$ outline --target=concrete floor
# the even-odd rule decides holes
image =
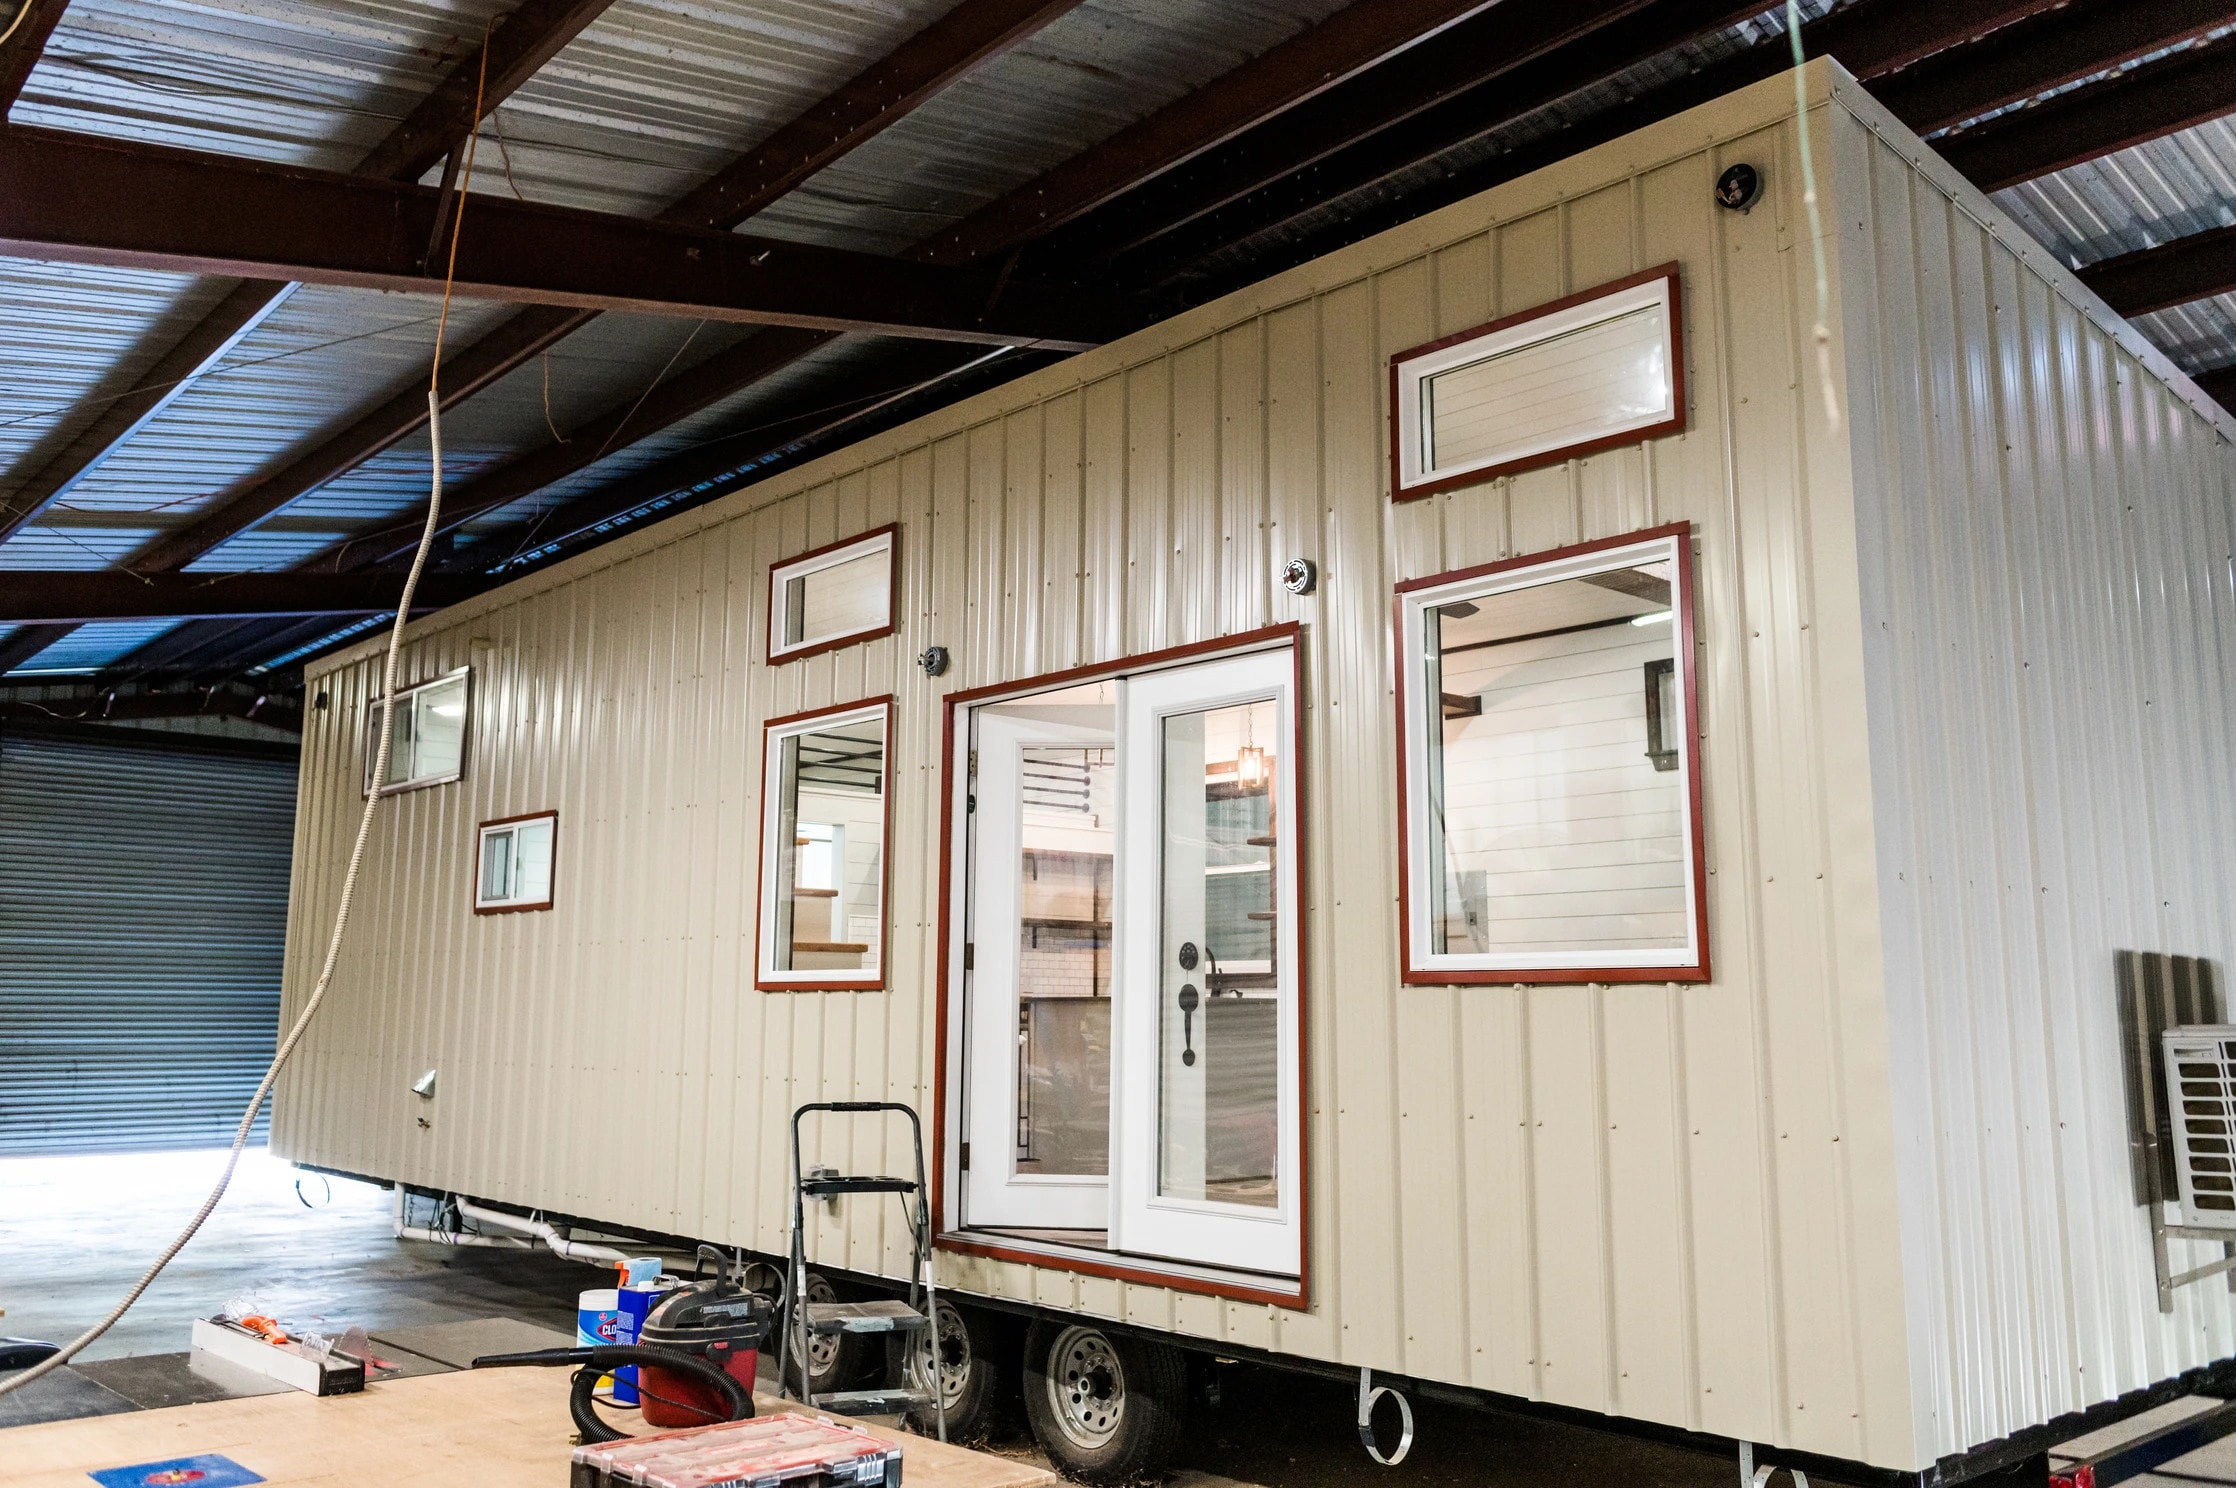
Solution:
[[[176,1354],[187,1348],[191,1321],[239,1297],[335,1333],[353,1323],[377,1332],[498,1317],[572,1331],[575,1293],[604,1279],[599,1271],[537,1252],[456,1250],[392,1239],[387,1193],[366,1185],[303,1174],[252,1151],[211,1222],[126,1319],[81,1358],[93,1361]],[[1230,1482],[1274,1488],[1320,1488],[1365,1481],[1401,1488],[1564,1488],[1613,1482],[1629,1488],[1735,1488],[1736,1462],[1605,1433],[1415,1401],[1418,1437],[1410,1459],[1392,1471],[1373,1468],[1355,1440],[1350,1385],[1249,1366],[1220,1370],[1220,1404],[1193,1412],[1171,1488],[1216,1488]],[[222,1153],[0,1161],[0,1334],[64,1341],[105,1312],[197,1205],[222,1163]],[[2236,1488],[2236,1437],[2136,1481],[2144,1488]],[[1028,1436],[1018,1430],[989,1445],[1008,1455],[1037,1456]],[[2191,1401],[2115,1430],[2123,1437],[2200,1404]]]

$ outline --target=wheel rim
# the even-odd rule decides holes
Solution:
[[[1047,1385],[1053,1416],[1066,1438],[1083,1449],[1104,1447],[1118,1432],[1125,1408],[1126,1384],[1123,1369],[1110,1340],[1096,1328],[1070,1327],[1059,1334],[1050,1352]]]
[[[843,1340],[837,1335],[809,1334],[807,1341],[806,1355],[811,1375],[819,1379],[826,1377],[835,1368]],[[825,1278],[811,1274],[806,1287],[807,1299],[813,1303],[828,1303],[838,1301],[835,1291]]]
[[[937,1310],[940,1362],[937,1374],[940,1396],[948,1412],[955,1412],[962,1402],[973,1363],[969,1334],[960,1313],[950,1304],[942,1301]],[[930,1329],[920,1333],[911,1359],[915,1382],[920,1385],[930,1377],[933,1346]]]

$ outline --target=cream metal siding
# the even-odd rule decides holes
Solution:
[[[1836,148],[1852,391],[1879,868],[1916,1399],[1929,1450],[1950,1452],[2236,1352],[2236,1300],[2216,1281],[2180,1289],[2172,1315],[2158,1313],[2147,1218],[2131,1189],[2112,956],[2125,948],[2236,959],[2236,455],[2236,421],[2203,399],[2169,364],[1858,91]],[[2177,1269],[2217,1257],[2218,1246],[2174,1241]]]
[[[1884,696],[1891,641],[1860,623],[1891,581],[1873,505],[1859,529],[1850,446],[1876,471],[1880,445],[1826,425],[1808,343],[1815,299],[1787,79],[1776,78],[609,545],[413,626],[409,681],[475,667],[467,777],[384,806],[336,993],[282,1089],[275,1142],[296,1159],[773,1250],[785,1239],[785,1116],[801,1100],[883,1096],[931,1107],[942,693],[1294,620],[1305,628],[1311,1310],[1297,1313],[1014,1264],[944,1257],[953,1285],[1145,1325],[1904,1468],[2030,1419],[2065,1397],[2019,1383],[2039,1319],[2137,1381],[2164,1372],[2110,1297],[2116,1165],[2065,1193],[2047,1156],[2021,1172],[1988,1161],[2057,1101],[2116,1123],[2120,1100],[2070,1049],[2046,1085],[1986,1061],[2020,1025],[1937,1027],[1887,1027],[1880,904],[1909,978],[1907,842],[1874,825],[1877,789],[1923,811]],[[1396,581],[1681,519],[1696,524],[1712,982],[1687,986],[1402,988],[1398,985],[1391,594]],[[1673,259],[1682,266],[1691,424],[1686,434],[1394,507],[1386,499],[1388,354]],[[889,692],[896,695],[889,992],[766,995],[751,990],[762,720]],[[357,750],[378,660],[371,644],[318,664],[307,737],[287,1005],[308,991],[359,803]],[[769,563],[890,521],[902,524],[901,626],[894,636],[772,669],[763,658]],[[1858,240],[1856,191],[1877,188],[1843,82],[1823,63],[1810,70],[1827,202],[1842,253],[1882,256],[1834,275],[1835,315],[1880,316],[1889,275],[1945,273],[1946,244]],[[560,812],[554,911],[476,919],[468,910],[474,822],[550,807]],[[2154,409],[2161,448],[2136,466],[2137,495],[2220,460],[2169,426],[2161,361],[2130,370],[2095,439],[2139,446]],[[898,1272],[905,1236],[865,1203],[851,1225],[817,1218],[814,1251],[830,1264]],[[810,1133],[817,1157],[874,1169],[902,1154],[860,1122]],[[2016,827],[1988,757],[1944,819]],[[1736,160],[1763,166],[1771,191],[1749,214],[1716,208],[1711,183]],[[1919,1113],[1895,1105],[1933,1096],[1947,1182],[1921,1188]],[[1973,337],[1949,396],[1991,399],[1996,345]],[[2049,1295],[2059,1246],[2092,1257],[2068,1324]],[[1273,582],[1292,555],[1320,563],[1319,592],[1298,599]],[[2015,926],[1949,953],[2016,956],[2033,943]],[[2089,1246],[2053,1223],[2056,1202],[2106,1227]],[[928,680],[909,660],[928,643],[952,648],[953,670]],[[1835,354],[1863,382],[1894,376],[1842,342]],[[2194,881],[2178,921],[2203,924],[2213,883]],[[2107,813],[2092,842],[2125,853],[2136,839]],[[407,1090],[427,1067],[443,1072],[432,1103]],[[2138,821],[2175,822],[2168,803],[2137,800]]]

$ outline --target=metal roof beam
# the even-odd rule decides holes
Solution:
[[[2236,364],[2195,375],[2193,379],[2201,390],[2220,403],[2232,413],[2236,413]]]
[[[483,193],[464,207],[473,225],[457,238],[454,290],[465,297],[828,330],[854,330],[972,342],[1084,349],[1108,338],[1117,321],[1088,295],[994,275],[720,231],[512,201]],[[18,126],[0,136],[0,252],[26,257],[424,293],[443,291],[445,263],[426,256],[444,194],[435,189]]]
[[[1740,9],[1710,0],[1666,0],[1546,55],[1530,70],[1449,93],[1432,104],[1340,144],[1346,108],[1368,123],[1379,109],[1371,94],[1381,69],[1193,164],[1181,179],[1115,201],[1065,236],[1085,251],[1148,250],[1141,276],[1155,283],[1233,242],[1306,214],[1340,197],[1387,183],[1446,153],[1594,84],[1605,83],[1668,50],[1745,18]],[[1833,54],[1859,78],[1878,77],[2048,11],[2063,0],[1869,0],[1806,26],[1803,41],[1811,55]],[[1605,113],[1633,128],[1701,101],[1697,80],[1713,80],[1720,90],[1739,86],[1783,67],[1789,44],[1780,37],[1618,105]],[[1520,173],[1501,169],[1502,155],[1464,172],[1476,191]],[[1547,139],[1609,138],[1595,116]],[[1510,155],[1543,163],[1535,140]],[[1246,196],[1231,189],[1238,180],[1256,184]]]
[[[724,228],[735,226],[796,188],[820,170],[888,128],[961,76],[1022,42],[1079,5],[1083,0],[965,0],[959,5],[745,153],[661,215],[663,221]]]
[[[136,619],[367,614],[393,609],[401,596],[402,574],[204,573],[143,576],[122,571],[13,571],[0,586],[0,623],[84,623]],[[415,594],[415,610],[440,608],[456,601],[476,587],[449,576],[428,575]]]
[[[121,396],[111,398],[60,452],[20,476],[13,490],[0,500],[0,543],[38,515],[215,365],[292,291],[288,283],[253,278],[235,285],[223,299],[157,357]],[[484,82],[480,45],[469,52],[415,110],[360,162],[356,174],[414,179],[474,129],[473,100],[478,89],[485,111],[496,107],[613,0],[530,0],[502,20],[487,43],[489,62]],[[63,0],[33,0],[46,14],[49,27],[63,10]],[[4,89],[10,63],[0,59],[0,101],[14,96]]]
[[[526,0],[499,20],[483,45],[475,47],[360,163],[352,174],[375,178],[416,181],[476,129],[481,119],[520,88],[610,6],[613,0]],[[477,94],[482,104],[477,117]]]
[[[2078,277],[2120,315],[2132,318],[2177,305],[2236,291],[2236,225],[2175,239],[2159,246],[2092,263],[2078,270]]]
[[[1947,52],[1884,79],[1871,92],[1916,131],[1926,135],[2191,40],[2236,19],[2236,5],[2229,0],[2100,0],[2092,5],[2072,5]]]
[[[1043,234],[1400,51],[1424,43],[1489,6],[1492,0],[1356,0],[1343,10],[1111,136],[937,234],[917,254],[940,264],[972,261]],[[1606,17],[1635,8],[1635,0],[1571,0],[1572,30],[1586,32]]]
[[[1082,0],[964,0],[960,5],[756,146],[659,216],[664,224],[711,229],[731,228],[846,152],[876,136],[955,78],[1031,36]],[[154,541],[132,560],[144,572],[178,569],[318,487],[337,478],[416,431],[425,420],[425,397],[415,385],[377,405],[278,469],[254,475],[214,499],[200,519]],[[446,410],[509,373],[595,317],[594,309],[531,307],[445,360],[442,396]],[[721,353],[713,362],[762,376],[764,364],[751,360],[788,345],[794,357],[830,339],[824,332],[768,332],[751,339],[763,344],[756,354]],[[576,457],[603,448],[622,420],[645,432],[661,426],[649,409],[610,410],[594,441],[555,447]],[[659,408],[683,418],[692,389],[707,388],[709,372],[684,385],[655,390]],[[472,203],[478,234],[485,197]]]
[[[1984,191],[1992,192],[2171,134],[2236,110],[2236,40],[2224,39],[2077,89],[1936,142],[1941,154]]]

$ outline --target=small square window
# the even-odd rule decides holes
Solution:
[[[1678,270],[1670,265],[1400,353],[1391,360],[1392,496],[1407,500],[1679,431],[1686,425]]]
[[[889,698],[772,721],[766,726],[761,891],[757,983],[762,989],[871,990],[882,988],[886,885],[886,842],[890,789]]]
[[[386,776],[380,787],[386,794],[456,781],[462,777],[469,721],[469,669],[462,668],[440,678],[397,692]],[[368,706],[364,744],[364,790],[370,794],[384,708],[377,697]]]
[[[557,813],[550,811],[480,824],[478,835],[475,909],[478,914],[551,909],[553,901],[554,861]]]
[[[1690,674],[1691,594],[1689,534],[1678,526],[1401,586],[1401,849],[1405,856],[1404,976],[1423,983],[1702,980],[1708,975],[1700,828],[1700,776]]]
[[[773,664],[884,636],[895,628],[897,570],[895,566],[897,527],[888,527],[778,563],[771,570],[768,660]]]

